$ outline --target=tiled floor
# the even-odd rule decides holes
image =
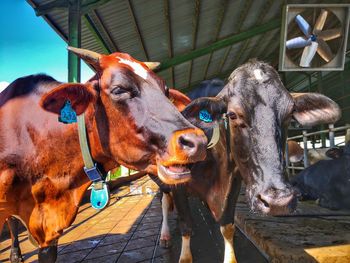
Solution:
[[[89,203],[82,205],[74,223],[59,240],[59,249],[58,262],[137,262],[151,259],[155,257],[156,244],[160,230],[161,222],[161,210],[159,198],[154,198],[159,188],[146,176],[134,182],[128,186],[121,187],[111,195],[111,203],[105,210],[98,212],[90,207]],[[25,232],[20,235],[21,249],[26,262],[37,262],[37,251],[28,240]],[[9,238],[0,244],[0,262],[8,262],[10,242]]]
[[[157,186],[147,175],[128,185],[120,188],[112,193],[110,205],[102,211],[98,212],[92,208],[89,203],[83,204],[72,226],[66,230],[63,236],[59,239],[58,256],[57,262],[69,263],[80,262],[101,262],[105,263],[114,262],[123,263],[150,262],[155,263],[166,262],[173,263],[178,262],[181,246],[181,237],[177,222],[175,213],[171,213],[169,222],[172,238],[172,245],[170,249],[164,249],[158,246],[162,218],[160,198]],[[223,255],[224,251],[223,242],[218,225],[214,221],[207,210],[197,198],[190,198],[191,213],[194,220],[194,232],[191,242],[191,246],[194,263],[218,263],[223,261]],[[239,263],[258,263],[265,262],[248,241],[236,231],[235,241],[238,259]],[[37,249],[28,241],[25,231],[20,236],[22,253],[26,262],[37,262]],[[8,263],[11,241],[7,239],[0,243],[0,262]]]

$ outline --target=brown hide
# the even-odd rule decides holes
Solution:
[[[297,142],[293,141],[288,141],[288,154],[290,162],[292,162],[292,163],[301,161],[303,158],[303,150]]]
[[[69,99],[74,109],[79,113],[85,112],[87,135],[93,159],[107,171],[121,164],[131,168],[156,173],[156,162],[163,162],[169,165],[204,159],[205,153],[206,139],[202,131],[191,125],[166,98],[164,82],[141,64],[142,70],[148,70],[147,80],[142,78],[135,73],[139,68],[126,65],[122,66],[118,65],[118,59],[113,55],[103,57],[100,68],[105,70],[86,84],[61,84],[51,79],[38,83],[32,83],[35,89],[26,88],[30,83],[22,83],[23,87],[11,90],[11,85],[0,95],[0,229],[7,218],[14,214],[20,217],[41,248],[52,244],[75,219],[79,204],[90,183],[83,170],[83,161],[80,149],[76,124],[66,125],[57,121],[57,115],[65,100]],[[201,152],[195,151],[190,155],[184,151],[178,140],[182,135],[191,136],[189,140],[195,140]],[[112,88],[119,76],[126,84],[125,89],[132,89],[132,92],[124,92],[121,96],[117,91],[113,96],[119,100],[111,99]],[[152,119],[134,114],[140,111],[151,115]],[[136,97],[131,104],[133,92],[139,92],[143,98]],[[128,60],[133,59],[125,54],[118,54]],[[124,95],[131,96],[125,100]],[[102,74],[101,80],[96,78]],[[99,85],[99,91],[94,85]],[[159,128],[154,123],[159,124]]]
[[[0,144],[2,148],[0,152],[0,224],[11,215],[18,215],[24,222],[33,236],[42,247],[47,246],[62,233],[63,229],[69,226],[73,221],[83,194],[90,183],[83,171],[83,164],[78,141],[78,135],[75,126],[62,124],[57,121],[57,116],[44,111],[39,107],[39,97],[36,93],[22,97],[14,98],[1,107],[0,116],[1,123],[0,128]],[[44,90],[38,90],[39,95]]]
[[[232,192],[232,187],[240,187],[240,183],[239,172],[235,164],[229,169],[227,159],[226,142],[225,129],[223,123],[220,126],[220,139],[216,146],[208,151],[206,161],[202,162],[196,163],[191,170],[192,176],[192,180],[186,185],[190,194],[199,196],[203,200],[206,202],[215,220],[218,222],[223,219],[223,213],[228,205],[234,205],[228,197],[231,194],[237,194]],[[236,186],[233,185],[235,179],[236,181],[237,179]]]

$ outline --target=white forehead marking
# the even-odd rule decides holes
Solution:
[[[259,69],[255,69],[253,72],[256,79],[258,80],[262,80],[263,79],[263,75],[261,70]]]
[[[142,67],[139,63],[129,60],[121,58],[117,56],[117,59],[118,57],[120,63],[128,65],[134,70],[134,73],[138,75],[144,79],[147,79],[148,73],[146,69]]]

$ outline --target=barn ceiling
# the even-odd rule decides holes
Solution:
[[[247,0],[241,1],[225,0],[80,0],[82,17],[81,28],[81,47],[101,53],[124,52],[129,53],[138,60],[162,62],[158,74],[165,79],[169,87],[174,87],[185,92],[196,86],[202,80],[216,77],[225,78],[238,66],[251,58],[257,58],[268,62],[275,66],[278,64],[280,31],[282,13],[282,9],[285,4],[308,3],[326,3],[331,1],[312,0],[308,1],[297,0],[293,1],[271,0]],[[37,15],[41,15],[66,42],[68,38],[68,7],[70,3],[77,0],[27,0],[35,10]],[[298,73],[288,73],[283,80],[288,81],[296,81],[296,76],[307,81],[309,76]],[[349,0],[340,0],[336,3],[349,3]]]

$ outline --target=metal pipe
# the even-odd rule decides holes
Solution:
[[[74,2],[74,4],[69,6],[68,23],[69,28],[68,37],[68,42],[70,46],[76,47],[80,47],[81,31],[81,25],[80,4],[80,0],[78,0]],[[80,82],[80,60],[78,56],[71,52],[68,52],[68,82]]]
[[[285,167],[288,168],[289,166],[289,160],[288,147],[288,143],[286,140],[285,147]],[[289,170],[290,169],[286,169],[286,170],[288,177],[288,179],[290,175]]]
[[[323,133],[327,133],[331,131],[335,132],[337,131],[341,131],[345,130],[350,129],[350,125],[345,125],[347,126],[336,127],[338,128],[327,129],[315,132],[307,133],[304,135],[300,135],[287,138],[287,140],[301,139],[302,138],[305,136],[308,137],[314,135],[320,134]]]
[[[330,146],[332,149],[335,145],[335,134],[333,130],[334,126],[334,124],[329,124],[329,136]]]
[[[292,169],[295,170],[293,169],[298,170],[303,170],[306,168],[304,167],[290,166],[286,167],[289,169]]]
[[[306,137],[307,131],[305,130],[303,130],[303,142],[304,150],[303,148],[304,152],[304,166],[305,168],[309,166],[309,164],[307,152],[307,135]]]

